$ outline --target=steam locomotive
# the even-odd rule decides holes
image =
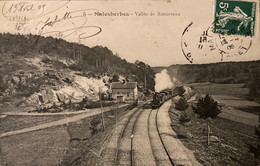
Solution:
[[[184,96],[183,95],[185,91],[184,87],[183,86],[179,86],[173,89],[166,89],[159,92],[155,92],[153,96],[153,101],[152,99],[151,105],[153,109],[159,108],[164,102],[178,95],[180,96]]]

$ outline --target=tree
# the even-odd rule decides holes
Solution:
[[[113,74],[112,82],[119,82],[119,76],[115,74],[114,76]]]
[[[258,117],[258,124],[259,125],[255,126],[255,135],[257,136],[258,142],[256,147],[252,146],[254,145],[249,146],[249,152],[250,150],[253,154],[254,152],[254,157],[259,159],[260,154],[260,114]],[[259,165],[259,160],[258,161],[257,165],[258,163]]]
[[[137,70],[135,70],[136,74],[135,73],[137,80],[136,80],[139,84],[143,84],[144,86],[145,87],[141,90],[145,91],[149,89],[150,90],[154,91],[155,82],[154,77],[155,79],[155,73],[153,69],[147,64],[144,64],[146,63],[140,61],[136,61],[135,64],[137,68]]]
[[[221,109],[218,105],[218,102],[213,99],[209,94],[205,94],[207,95],[205,97],[198,100],[197,107],[193,107],[194,109],[194,113],[198,114],[200,119],[201,118],[208,120],[207,121],[207,143],[209,146],[209,140],[210,126],[209,124],[210,118],[214,119],[218,116],[217,115],[221,113]]]

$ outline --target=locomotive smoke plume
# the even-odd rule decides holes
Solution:
[[[167,70],[165,69],[164,68],[161,72],[156,74],[155,77],[155,91],[158,92],[167,88],[172,88],[174,84],[172,83],[174,82],[172,82]]]

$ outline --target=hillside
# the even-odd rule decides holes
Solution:
[[[147,80],[147,89],[154,90],[154,73],[150,66],[142,62],[130,63],[121,58],[106,47],[98,46],[90,47],[75,43],[70,43],[62,39],[32,35],[15,35],[7,33],[8,34],[0,34],[0,109],[7,111],[13,110],[26,111],[32,111],[39,108],[48,107],[55,105],[59,105],[70,102],[80,102],[85,98],[97,101],[100,87],[104,94],[108,93],[110,87],[110,83],[114,81],[137,81],[139,85],[139,91],[144,91],[143,87],[145,75]]]
[[[256,61],[242,62],[226,62],[207,64],[194,64],[176,65],[172,65],[168,67],[153,67],[154,71],[157,73],[164,69],[167,69],[171,79],[176,79],[183,83],[199,83],[203,82],[220,83],[230,84],[231,83],[244,83],[246,87],[250,88],[249,96],[251,99],[260,97],[260,88],[259,84],[260,72],[260,60]]]

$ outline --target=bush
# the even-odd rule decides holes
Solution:
[[[179,96],[183,96],[185,92],[185,90],[183,86],[179,86],[181,87],[177,87],[177,91]]]
[[[188,106],[188,105],[187,101],[183,98],[180,98],[175,104],[175,109],[182,111],[183,111],[187,110]]]
[[[182,122],[182,124],[190,121],[191,119],[188,114],[187,112],[182,112],[180,117],[179,120],[181,124]]]
[[[2,75],[0,73],[0,94],[5,91],[8,87],[8,86],[4,81],[4,79]]]

